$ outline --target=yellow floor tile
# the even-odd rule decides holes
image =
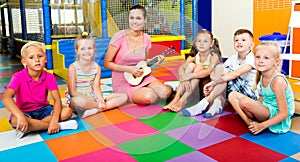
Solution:
[[[0,126],[1,124],[0,128],[0,132],[5,132],[6,131],[13,130],[13,129],[9,123],[8,120],[9,122],[9,118],[1,118],[0,121]]]

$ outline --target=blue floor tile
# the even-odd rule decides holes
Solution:
[[[58,161],[54,154],[52,152],[46,144],[45,142],[38,142],[36,143],[35,143],[27,145],[12,149],[7,150],[0,152],[0,158],[2,162],[15,162],[20,161],[18,162],[25,161],[38,161],[49,162]]]
[[[71,118],[77,121],[78,125],[78,129],[76,130],[63,130],[58,133],[50,135],[47,132],[47,131],[40,132],[40,136],[45,140],[48,140],[60,137],[69,135],[74,134],[88,130],[90,130],[94,128],[91,126],[83,120],[79,119],[81,118],[75,117],[77,118]]]
[[[4,108],[5,107],[2,102],[2,100],[0,100],[0,108]]]
[[[270,149],[278,152],[285,155],[290,156],[291,156],[299,152],[300,152],[300,135],[292,132],[288,132],[284,134],[276,134],[272,133],[269,131],[265,131],[258,135],[253,135],[250,133],[242,135],[241,138],[251,141],[255,143],[266,147]]]

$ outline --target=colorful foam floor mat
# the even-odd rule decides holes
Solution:
[[[147,161],[151,162],[166,161],[170,162],[217,161],[276,161],[291,162],[300,160],[300,119],[299,115],[294,114],[292,128],[290,132],[283,134],[273,134],[267,130],[258,135],[252,135],[248,130],[246,126],[239,116],[234,112],[230,106],[226,106],[223,113],[210,119],[206,119],[201,116],[191,117],[186,117],[178,113],[167,111],[162,109],[163,103],[149,106],[143,106],[131,104],[126,105],[119,108],[94,115],[85,119],[81,119],[75,115],[71,118],[78,121],[79,126],[77,130],[65,130],[53,135],[49,135],[45,132],[39,132],[31,133],[20,139],[16,139],[15,132],[8,123],[9,113],[0,100],[0,161],[42,161],[46,162],[61,161],[65,162],[78,161],[124,161],[128,162],[139,161]],[[153,73],[157,78],[163,82],[177,80],[177,70],[179,65],[182,64],[183,60],[176,60],[167,62],[153,68]],[[12,73],[16,68],[6,68],[8,67],[0,67],[1,85],[1,98],[5,88],[9,81]],[[102,89],[103,93],[109,93],[112,91],[110,78],[102,79]],[[57,76],[57,82],[64,101],[64,91],[66,87],[66,82]],[[298,90],[298,80],[291,80],[294,90]]]

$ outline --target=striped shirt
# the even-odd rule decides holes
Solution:
[[[93,62],[91,71],[89,72],[91,73],[84,73],[81,69],[77,62],[76,63],[75,61],[74,66],[76,70],[76,81],[75,79],[76,86],[76,90],[86,96],[94,96],[93,84],[97,73],[97,63]]]

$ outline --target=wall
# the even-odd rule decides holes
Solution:
[[[274,32],[279,32],[282,34],[287,34],[288,32],[288,26],[290,17],[292,0],[254,0],[253,5],[254,3],[253,12],[254,13],[253,26],[254,26],[253,31],[256,45],[259,44],[259,37],[260,37],[267,34],[271,34]]]
[[[229,57],[235,52],[233,46],[233,35],[236,30],[240,28],[246,28],[252,31],[253,29],[253,0],[213,0],[212,3],[212,31],[215,37],[218,38],[223,57]]]

